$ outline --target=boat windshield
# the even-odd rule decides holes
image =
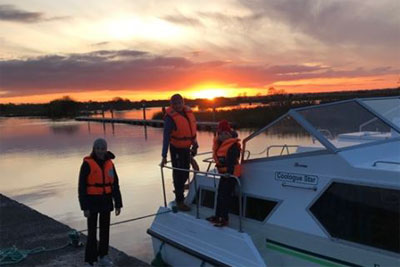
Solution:
[[[325,104],[292,110],[287,114],[266,127],[248,137],[244,141],[247,154],[244,155],[245,159],[251,159],[275,156],[283,156],[293,154],[328,150],[333,151],[337,151],[344,148],[400,137],[400,133],[369,110],[355,100]],[[378,114],[385,114],[385,119],[395,122],[397,122],[399,109],[398,98],[389,105],[375,100],[373,101],[364,103]]]
[[[303,127],[290,115],[287,115],[275,121],[272,125],[261,130],[248,138],[244,140],[245,144],[245,153],[244,155],[245,159],[253,159],[278,156],[282,156],[313,151],[317,151],[326,150],[326,148]]]
[[[394,97],[396,98],[376,99],[369,99],[361,100],[362,102],[381,116],[383,117],[396,126],[400,128],[400,97]]]

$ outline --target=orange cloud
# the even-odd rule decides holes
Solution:
[[[0,103],[45,102],[66,95],[82,101],[92,100],[105,101],[117,96],[127,98],[132,100],[168,98],[173,92],[180,92],[185,96],[190,98],[223,96],[230,97],[243,93],[254,95],[258,93],[266,94],[269,87],[273,86],[284,89],[288,92],[321,91],[336,90],[384,88],[398,86],[396,76],[398,70],[387,67],[382,67],[369,70],[361,68],[345,70],[315,64],[293,65],[246,65],[222,61],[194,62],[182,57],[171,57],[155,55],[142,51],[128,50],[101,50],[88,53],[78,54],[44,56],[22,60],[0,60],[0,73],[2,73],[0,88]]]

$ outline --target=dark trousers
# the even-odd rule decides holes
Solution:
[[[228,215],[231,203],[232,203],[233,199],[233,193],[235,186],[236,182],[234,178],[226,177],[221,177],[219,182],[218,191],[217,202],[216,213],[216,217],[221,217],[227,220],[229,219]]]
[[[108,254],[109,242],[110,215],[110,210],[105,212],[91,212],[89,217],[87,219],[88,230],[88,234],[85,253],[85,262],[92,263],[96,261],[98,256],[102,257]],[[99,246],[97,243],[97,221],[99,216],[100,233]]]
[[[190,170],[190,148],[177,148],[170,144],[170,152],[172,164],[173,167],[185,169]],[[184,199],[184,185],[189,177],[189,172],[176,170],[173,170],[173,181],[175,194],[175,198],[176,202],[182,202]]]

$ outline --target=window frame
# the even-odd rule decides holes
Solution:
[[[324,226],[312,212],[311,208],[329,188],[333,183],[364,186],[372,187],[376,188],[389,189],[393,190],[393,188],[388,185],[384,185],[368,182],[362,182],[347,180],[339,178],[334,178],[329,181],[321,190],[310,203],[306,208],[306,211],[315,223],[316,223],[329,239],[335,242],[350,246],[356,247],[362,249],[370,250],[378,253],[382,253],[391,256],[399,257],[400,253],[398,253],[380,248],[361,243],[358,243],[353,241],[347,240],[332,236]],[[400,188],[397,189],[400,190]]]

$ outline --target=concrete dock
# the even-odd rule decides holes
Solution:
[[[27,250],[39,247],[52,248],[60,247],[69,242],[68,232],[73,229],[18,202],[0,194],[0,248],[3,249],[15,246],[19,249]],[[65,248],[50,252],[42,252],[31,255],[18,264],[8,266],[83,266],[84,262],[84,247],[76,248],[72,246],[67,246]],[[110,247],[109,254],[115,266],[149,266],[149,265],[114,248]],[[81,235],[81,241],[86,242],[86,235]]]
[[[133,119],[113,118],[81,117],[76,117],[75,120],[80,121],[96,122],[107,123],[121,123],[135,125],[144,125],[153,127],[157,127],[161,128],[164,124],[164,120],[153,120]],[[218,122],[199,122],[198,120],[197,125],[198,129],[203,130],[214,130],[218,127]],[[235,127],[235,124],[233,124],[233,127]]]

